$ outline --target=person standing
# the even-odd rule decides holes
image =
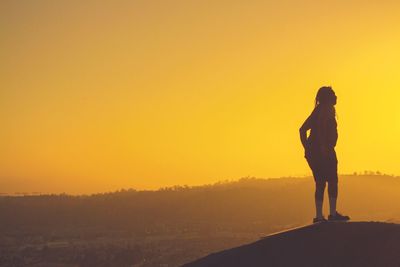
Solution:
[[[336,95],[332,88],[328,86],[323,86],[318,91],[315,100],[315,106],[312,112],[299,129],[301,142],[305,150],[305,157],[310,168],[311,168],[315,182],[315,198],[316,216],[313,220],[314,223],[327,221],[322,213],[324,195],[326,184],[328,184],[328,191],[330,210],[329,221],[348,221],[350,217],[339,213],[336,209],[337,198],[338,194],[338,179],[337,166],[338,162],[335,150],[338,137],[335,106],[337,101]],[[311,131],[307,138],[307,130]]]

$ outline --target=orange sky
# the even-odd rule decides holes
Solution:
[[[337,93],[339,173],[369,170],[400,175],[399,153],[400,149],[400,90],[400,1],[241,1],[229,0],[195,1],[152,0],[138,1],[11,1],[0,2],[0,119],[2,127],[0,134],[0,192],[50,192],[85,193],[115,190],[121,188],[155,188],[177,184],[202,184],[247,176],[270,177],[310,175],[298,135],[298,129],[313,107],[313,100],[318,87],[330,84]]]

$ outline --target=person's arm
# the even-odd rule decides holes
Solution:
[[[305,121],[302,125],[299,130],[300,135],[300,139],[302,144],[305,150],[307,147],[307,132],[310,128],[311,129],[314,112],[305,120]]]

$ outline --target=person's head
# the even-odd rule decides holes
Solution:
[[[318,91],[315,100],[315,106],[321,105],[322,106],[333,106],[336,104],[337,98],[334,91],[333,90],[330,86],[322,86]]]

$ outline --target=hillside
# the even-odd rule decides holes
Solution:
[[[372,222],[350,222],[348,223],[328,223],[308,226],[268,236],[256,242],[209,255],[194,262],[184,265],[186,267],[219,267],[223,266],[238,267],[295,266],[341,267],[348,266],[372,267],[385,266],[400,266],[400,225],[396,224]]]
[[[180,186],[152,191],[140,191],[131,189],[114,192],[80,196],[60,195],[0,196],[0,266],[29,266],[33,261],[44,265],[51,262],[83,266],[130,266],[136,264],[145,267],[165,265],[178,266],[215,252],[253,242],[268,234],[301,225],[310,223],[314,215],[314,206],[313,195],[314,185],[312,177],[268,179],[246,178],[231,182],[226,182],[194,187]],[[386,175],[341,175],[340,181],[338,210],[350,215],[353,221],[385,221],[396,222],[400,217],[400,178]]]

